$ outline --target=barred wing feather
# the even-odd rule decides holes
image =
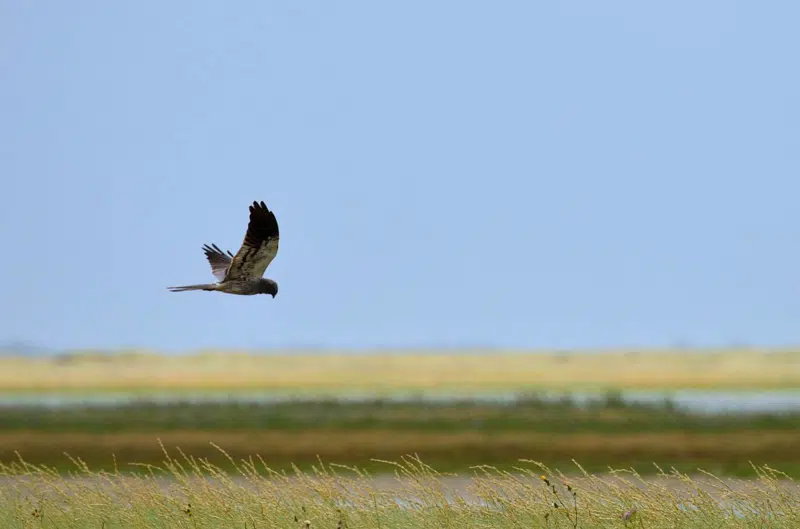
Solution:
[[[253,202],[249,209],[250,213],[248,228],[242,246],[233,258],[228,266],[225,280],[255,280],[262,277],[266,269],[275,257],[277,253],[279,244],[279,231],[276,217],[263,202]]]
[[[226,276],[228,268],[234,255],[229,251],[225,253],[218,247],[214,243],[210,246],[206,244],[202,247],[210,266],[213,274],[220,282],[224,280]]]

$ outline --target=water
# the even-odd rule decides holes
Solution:
[[[259,403],[266,404],[293,401],[309,401],[323,398],[345,402],[356,402],[376,399],[377,394],[352,392],[333,395],[298,395],[270,392],[228,393],[191,393],[157,392],[144,395],[120,392],[96,394],[50,393],[22,394],[0,393],[0,406],[28,406],[33,405],[51,407],[80,406],[114,406],[144,401],[165,404],[182,402],[205,403]],[[676,408],[696,413],[769,413],[800,412],[800,391],[697,391],[693,390],[651,391],[638,390],[621,392],[619,396],[622,401],[629,403],[660,404],[667,400]],[[463,401],[512,404],[524,396],[518,393],[506,392],[477,393],[468,395],[451,392],[397,392],[379,397],[396,402],[419,402],[445,404]],[[536,394],[541,400],[554,401],[567,397],[580,406],[595,400],[604,400],[606,393],[581,391],[568,393],[545,392]]]

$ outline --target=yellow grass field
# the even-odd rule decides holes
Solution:
[[[22,461],[0,466],[0,527],[143,528],[365,528],[537,528],[649,528],[653,529],[738,528],[795,529],[800,521],[798,485],[772,467],[754,467],[758,478],[746,481],[723,478],[708,472],[683,473],[667,468],[648,479],[621,466],[602,473],[589,473],[576,461],[567,475],[535,460],[523,460],[507,471],[484,464],[460,475],[444,474],[416,457],[379,462],[383,472],[378,475],[323,462],[309,472],[279,472],[258,456],[239,459],[222,452],[236,467],[227,471],[204,459],[165,454],[163,462],[132,475],[116,471],[99,472],[77,462],[72,476],[59,475]]]
[[[576,352],[502,351],[459,351],[429,354],[423,351],[377,352],[373,354],[286,352],[259,355],[239,352],[214,351],[175,356],[143,352],[130,352],[110,354],[77,353],[51,358],[0,357],[0,392],[37,391],[239,391],[320,392],[355,391],[383,392],[400,391],[488,391],[634,389],[715,389],[744,390],[800,388],[800,350],[781,350],[729,349],[725,350],[648,350]]]

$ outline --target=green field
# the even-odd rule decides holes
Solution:
[[[19,528],[303,528],[361,528],[428,527],[434,528],[582,527],[692,528],[707,527],[800,527],[800,492],[792,480],[800,475],[800,412],[708,415],[687,412],[668,400],[638,405],[620,398],[625,390],[687,389],[788,392],[800,388],[800,354],[793,351],[728,350],[707,352],[639,351],[405,355],[257,355],[217,352],[175,357],[138,353],[109,355],[84,353],[39,359],[0,358],[0,527]],[[439,392],[516,394],[522,398],[511,402],[484,400],[397,400],[397,393],[430,396]],[[306,398],[275,402],[205,402],[192,400],[194,394],[243,396],[265,393]],[[46,394],[95,402],[51,407],[22,403]],[[603,397],[585,404],[573,392],[600,390]],[[390,479],[397,466],[388,461],[405,461],[401,479]],[[334,398],[354,393],[374,396],[354,401]],[[548,390],[565,395],[559,399],[542,398]]]
[[[611,393],[607,397],[585,406],[567,398],[551,402],[531,396],[510,404],[463,401],[440,404],[379,400],[348,402],[330,400],[260,404],[224,403],[136,403],[107,407],[62,407],[17,406],[5,408],[0,416],[0,461],[14,460],[17,451],[30,462],[60,466],[67,462],[64,453],[83,459],[98,468],[111,468],[115,462],[123,471],[131,461],[152,463],[161,460],[160,440],[171,449],[180,448],[188,454],[212,458],[215,464],[226,465],[210,443],[216,443],[237,458],[257,453],[275,468],[308,467],[318,459],[370,467],[372,459],[394,459],[413,453],[446,470],[462,470],[478,463],[492,464],[504,468],[521,458],[535,459],[560,468],[578,458],[588,469],[601,470],[611,466],[632,467],[645,474],[654,472],[653,462],[691,472],[699,466],[721,474],[746,475],[753,473],[750,462],[775,466],[794,476],[800,475],[800,414],[698,415],[678,410],[668,401],[650,405],[626,403]]]

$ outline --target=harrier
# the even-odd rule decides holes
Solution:
[[[213,291],[239,295],[271,294],[274,299],[279,287],[275,281],[262,277],[266,269],[277,254],[279,243],[279,230],[275,216],[262,201],[253,203],[249,208],[250,214],[248,227],[241,247],[235,256],[229,252],[225,253],[214,244],[202,246],[212,272],[219,282],[215,283],[170,287],[169,291],[178,292],[194,290]]]

